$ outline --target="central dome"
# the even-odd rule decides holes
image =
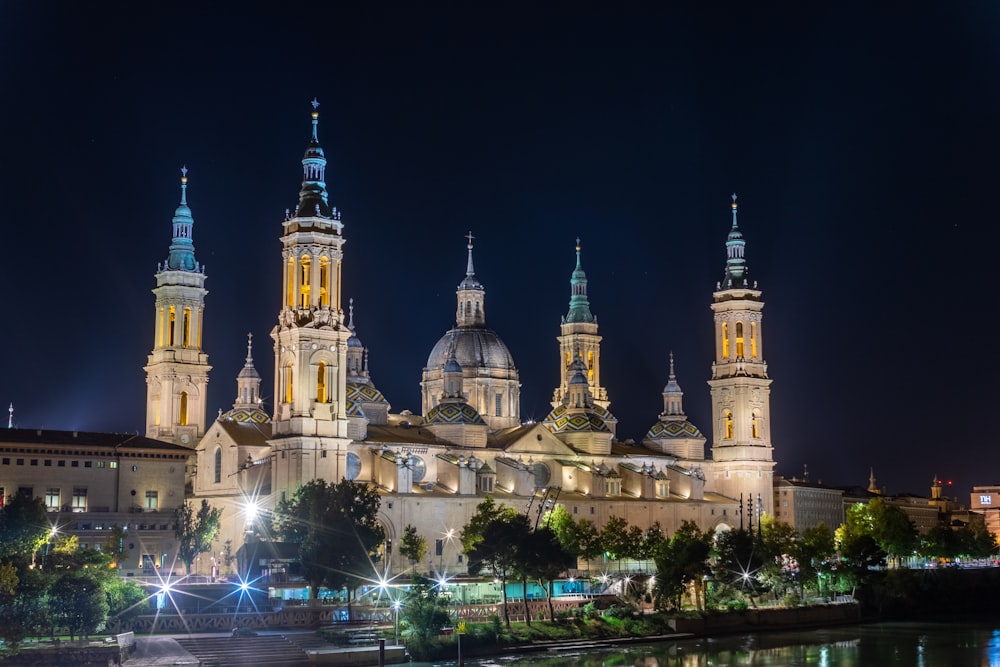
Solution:
[[[456,328],[449,331],[435,344],[427,360],[426,369],[442,368],[449,359],[451,349],[454,345],[456,359],[463,369],[485,368],[498,369],[517,372],[509,350],[496,333],[491,330],[475,328]]]

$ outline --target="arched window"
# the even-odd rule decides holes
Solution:
[[[285,398],[285,403],[291,403],[293,400],[293,373],[292,364],[286,365],[284,370]]]
[[[751,326],[750,332],[751,330],[750,336],[751,356],[753,358],[757,358],[757,338],[756,323],[751,321],[750,328]]]
[[[181,392],[180,397],[179,425],[184,426],[188,425],[188,396],[187,392]]]
[[[722,358],[729,358],[729,336],[728,323],[724,321],[721,325]]]
[[[727,409],[724,412],[725,434],[725,438],[730,439],[734,438],[734,429],[733,416],[731,411]]]
[[[174,333],[176,318],[176,311],[175,306],[170,306],[169,310],[167,336],[167,346],[171,348],[174,344]]]
[[[471,305],[471,301],[467,301],[466,304],[465,309],[465,313],[466,315],[470,315],[472,311]]]
[[[222,469],[222,451],[221,447],[216,447],[214,454],[214,483],[221,483]]]
[[[300,279],[299,292],[300,296],[299,307],[302,309],[308,309],[310,306],[310,286],[311,260],[308,255],[303,255],[300,259]]]
[[[165,310],[161,307],[158,312],[158,334],[157,347],[162,347],[164,343],[165,315]]]
[[[286,302],[289,307],[294,307],[295,303],[295,260],[291,256],[288,260],[286,275]]]
[[[754,410],[751,421],[752,433],[752,437],[756,439],[760,437],[759,430],[759,418],[758,411]]]
[[[325,257],[320,259],[320,284],[319,288],[320,292],[320,305],[323,307],[329,307],[330,303],[329,296],[329,259]]]
[[[567,370],[571,363],[571,355],[569,351],[568,350],[565,354],[565,368],[566,366]]]
[[[743,321],[736,322],[736,355],[738,359],[744,357],[744,332]]]
[[[592,379],[594,375],[594,355],[593,351],[588,351],[587,356],[588,378]]]
[[[317,375],[317,396],[316,400],[320,403],[327,403],[328,401],[326,378],[327,372],[327,368],[325,362],[321,362],[318,364]]]
[[[190,307],[185,307],[183,311],[183,347],[188,348],[191,342],[191,311]]]

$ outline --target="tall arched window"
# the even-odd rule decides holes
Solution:
[[[187,392],[181,392],[180,397],[179,425],[183,426],[188,425],[188,396]]]
[[[588,378],[592,379],[594,375],[594,355],[593,351],[588,351],[587,356]]]
[[[738,321],[736,324],[736,355],[738,359],[744,357],[744,327],[742,321]]]
[[[729,358],[729,336],[728,323],[724,321],[721,325],[721,332],[722,354],[722,358]]]
[[[176,319],[176,311],[175,306],[170,306],[169,310],[167,336],[167,346],[170,347],[174,346],[174,334]]]
[[[329,307],[330,303],[329,296],[329,259],[325,257],[320,259],[320,284],[319,288],[320,296],[320,305],[323,307]]]
[[[300,296],[299,307],[302,309],[308,309],[310,306],[310,294],[311,260],[308,255],[304,255],[300,258],[299,287],[299,292]]]
[[[221,483],[222,469],[222,451],[221,447],[216,447],[214,454],[214,483]]]
[[[191,307],[185,307],[183,311],[183,347],[188,348],[191,343]]]
[[[295,300],[294,296],[295,292],[295,261],[293,257],[289,257],[287,265],[286,278],[286,301],[289,307],[295,307]]]
[[[162,347],[164,343],[164,339],[165,337],[164,333],[166,324],[165,310],[161,307],[158,312],[158,335],[157,346]]]
[[[734,438],[734,429],[733,416],[731,411],[727,409],[724,412],[725,438],[730,439]]]
[[[293,399],[293,373],[292,364],[286,365],[284,370],[285,398],[285,403],[292,403]]]
[[[751,322],[750,327],[750,334],[751,358],[757,358],[757,328],[755,322]]]
[[[327,372],[327,367],[324,361],[318,364],[317,375],[317,396],[316,400],[320,403],[327,403],[328,401],[326,378]]]
[[[760,437],[759,428],[759,418],[758,411],[754,410],[751,421],[752,433],[752,437],[756,439]]]

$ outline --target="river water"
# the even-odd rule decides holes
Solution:
[[[567,650],[512,656],[470,659],[465,661],[466,667],[718,667],[743,666],[878,667],[892,665],[923,667],[1000,667],[1000,619],[992,623],[882,623],[845,626],[803,631],[735,635],[716,638],[693,639],[582,650]],[[443,667],[455,662],[434,663]]]

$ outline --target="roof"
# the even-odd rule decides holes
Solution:
[[[421,426],[403,426],[371,425],[367,429],[367,436],[364,442],[398,444],[443,445],[447,444],[441,442],[428,430]]]
[[[237,421],[219,420],[217,422],[221,427],[230,437],[235,442],[239,445],[256,446],[266,446],[272,435],[272,426],[270,422],[266,423],[259,423],[251,421]]]
[[[87,432],[34,429],[5,429],[0,434],[0,445],[9,444],[43,445],[53,447],[86,447],[133,451],[155,451],[189,455],[194,451],[190,448],[133,434]]]

